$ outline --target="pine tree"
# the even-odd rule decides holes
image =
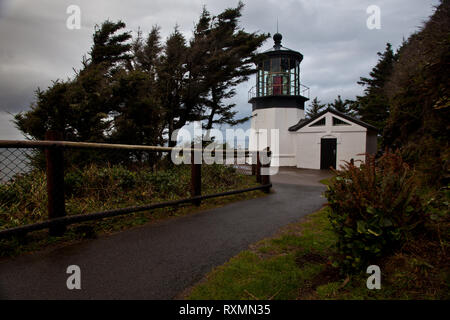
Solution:
[[[107,134],[113,126],[113,122],[110,117],[117,111],[118,106],[122,103],[123,99],[120,95],[114,94],[115,75],[121,71],[131,58],[130,52],[131,46],[128,42],[131,38],[130,33],[121,31],[127,26],[122,21],[114,22],[107,20],[99,26],[96,26],[93,36],[93,45],[89,54],[89,58],[83,69],[79,71],[73,81],[71,89],[69,92],[72,112],[77,115],[75,119],[75,126],[77,133],[77,140],[98,142],[108,140]]]
[[[306,111],[305,117],[308,119],[312,118],[316,116],[321,112],[323,111],[326,105],[325,104],[321,104],[317,97],[315,97],[311,102],[310,106]]]
[[[157,89],[151,76],[151,73],[140,70],[135,70],[127,72],[123,71],[116,76],[116,82],[114,86],[114,93],[121,97],[121,102],[114,120],[114,130],[111,135],[111,141],[116,143],[146,145],[161,145],[164,143],[163,138],[163,131],[164,127],[163,114],[160,101],[156,91]],[[156,153],[148,153],[149,163],[152,165],[156,159]],[[138,152],[134,155],[138,160],[142,156],[142,152]]]
[[[394,64],[397,59],[397,55],[393,52],[391,44],[387,42],[385,51],[382,53],[378,52],[379,59],[377,64],[370,73],[368,78],[362,76],[358,84],[365,87],[364,92],[364,96],[358,96],[355,104],[354,105],[354,109],[361,120],[373,125],[379,129],[381,133],[389,115],[389,102],[384,89],[386,83],[392,73]]]
[[[93,37],[93,45],[90,52],[91,62],[93,65],[103,63],[110,67],[115,65],[116,63],[125,61],[131,58],[129,51],[132,45],[126,42],[132,38],[129,32],[125,32],[117,34],[117,32],[126,27],[125,23],[119,20],[118,22],[114,22],[107,20],[100,26],[95,26],[95,31]]]
[[[162,49],[160,35],[160,27],[156,25],[152,27],[151,31],[148,35],[146,41],[142,36],[142,32],[139,28],[136,39],[132,42],[132,64],[130,69],[138,69],[150,74],[153,79],[156,80],[156,66],[158,65]]]
[[[344,101],[342,100],[340,95],[338,95],[337,99],[335,99],[333,103],[329,103],[328,106],[329,107],[339,112],[350,115],[353,115],[352,107],[354,103],[354,101],[347,99]]]
[[[160,28],[157,26],[153,26],[146,39],[143,38],[141,29],[138,30],[136,39],[131,44],[132,57],[128,66],[115,76],[115,80],[113,86],[114,92],[120,99],[114,120],[114,130],[111,137],[112,141],[121,143],[132,144],[155,145],[163,144],[163,135],[164,123],[162,118],[163,112],[160,101],[160,96],[157,84],[157,67],[160,62],[162,47],[160,43]]]
[[[31,138],[43,139],[46,130],[56,130],[62,132],[65,139],[83,141],[105,141],[105,133],[109,130],[112,124],[109,118],[114,109],[120,102],[120,97],[113,94],[112,87],[113,75],[118,72],[129,58],[130,45],[126,43],[131,37],[128,32],[118,33],[121,29],[125,28],[125,24],[120,21],[115,23],[107,20],[100,27],[96,26],[93,36],[93,45],[87,58],[83,57],[82,63],[84,67],[76,73],[74,79],[65,81],[55,81],[46,91],[36,91],[36,102],[31,106],[31,110],[24,113],[20,113],[15,116],[14,123],[23,133]]]
[[[160,62],[157,67],[158,79],[158,89],[160,92],[161,99],[167,131],[169,138],[169,146],[175,144],[170,139],[174,131],[184,126],[190,118],[191,113],[182,105],[182,96],[186,80],[186,57],[187,49],[186,40],[179,30],[178,26],[175,26],[174,30],[166,40]]]
[[[265,34],[248,33],[239,27],[239,20],[244,4],[241,1],[236,8],[229,8],[225,10],[217,16],[210,19],[210,25],[206,37],[209,45],[207,59],[205,62],[207,69],[205,75],[205,79],[209,94],[205,102],[207,110],[205,129],[210,129],[216,124],[225,124],[234,125],[247,121],[248,117],[237,119],[235,118],[237,111],[233,110],[236,104],[224,102],[236,95],[235,87],[239,84],[248,80],[249,76],[257,71],[252,64],[255,62],[256,51],[269,36]],[[208,19],[203,19],[203,28]],[[209,14],[204,14],[204,17],[209,17]]]
[[[76,134],[73,127],[72,113],[68,99],[68,91],[71,86],[71,82],[57,80],[46,90],[42,90],[38,88],[35,92],[36,102],[30,105],[31,110],[17,114],[13,121],[15,125],[27,138],[32,139],[43,140],[47,130],[52,130],[62,132],[65,138],[73,138]]]

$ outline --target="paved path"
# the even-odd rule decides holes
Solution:
[[[321,195],[325,188],[316,182],[328,176],[326,172],[307,170],[294,170],[290,169],[281,171],[278,175],[273,177],[274,192],[266,197],[238,202],[214,209],[183,217],[133,229],[105,237],[48,251],[30,254],[0,262],[0,299],[171,299],[188,287],[194,284],[214,267],[222,264],[241,251],[247,249],[250,244],[273,234],[281,227],[297,220],[301,217],[320,208],[325,201]],[[67,275],[66,270],[69,265],[78,265],[81,269],[81,290],[68,290],[66,286]]]

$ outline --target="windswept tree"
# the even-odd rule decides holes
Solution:
[[[236,8],[230,8],[225,10],[217,16],[213,16],[204,8],[195,26],[192,39],[188,43],[176,27],[174,31],[166,41],[158,71],[159,84],[163,95],[162,104],[165,111],[165,117],[167,124],[167,132],[170,137],[175,130],[182,127],[191,121],[204,120],[206,130],[217,124],[228,124],[233,125],[247,121],[249,118],[236,119],[235,104],[226,101],[236,94],[235,88],[238,84],[248,80],[248,76],[255,72],[253,64],[256,55],[256,51],[269,36],[264,34],[248,33],[239,28],[239,19],[244,4],[240,3]]]
[[[112,85],[115,75],[130,58],[129,53],[130,45],[126,43],[132,36],[127,32],[119,32],[126,26],[122,21],[117,22],[105,21],[100,27],[96,26],[93,38],[93,45],[87,58],[83,58],[83,68],[75,75],[74,79],[65,81],[55,81],[46,91],[36,91],[37,101],[31,105],[31,110],[15,116],[14,122],[18,129],[30,138],[43,139],[46,130],[56,130],[63,133],[65,139],[83,141],[104,141],[106,132],[111,128],[112,123],[110,116],[116,106],[120,101],[120,97],[113,95]]]
[[[256,72],[254,65],[257,50],[270,35],[264,34],[248,33],[239,27],[239,19],[242,15],[243,3],[240,1],[237,7],[227,9],[217,16],[211,18],[208,12],[204,9],[199,25],[203,28],[202,33],[205,37],[208,46],[204,64],[206,65],[205,75],[205,79],[208,90],[208,95],[204,102],[206,108],[205,121],[205,128],[209,130],[216,124],[224,124],[235,125],[247,121],[249,118],[236,119],[237,111],[234,110],[235,104],[227,101],[236,94],[236,86],[241,83],[247,81],[250,75]]]
[[[179,30],[178,26],[176,26],[165,42],[160,62],[157,67],[158,79],[158,89],[161,95],[161,102],[164,114],[164,118],[167,128],[167,133],[170,138],[175,130],[181,128],[190,120],[195,119],[196,114],[192,110],[188,110],[187,106],[183,104],[183,94],[186,83],[186,58],[188,49],[185,38]],[[169,146],[175,143],[169,140]]]
[[[139,70],[143,71],[149,74],[153,80],[156,80],[157,66],[160,60],[161,54],[163,48],[161,44],[160,27],[158,25],[153,26],[146,39],[143,38],[141,29],[138,30],[137,35],[132,44],[132,51],[131,66],[127,69],[132,69]]]
[[[66,139],[73,138],[77,135],[75,127],[75,116],[72,112],[72,110],[68,92],[72,84],[71,80],[65,81],[58,80],[53,82],[51,86],[46,90],[42,90],[38,88],[35,92],[36,100],[31,106],[31,110],[15,115],[13,122],[20,131],[24,133],[27,138],[34,139],[43,140],[47,130],[53,130],[64,133]]]
[[[93,65],[97,65],[102,64],[109,69],[132,58],[129,51],[131,48],[131,44],[127,42],[132,38],[130,32],[125,32],[117,33],[126,27],[125,23],[119,20],[118,22],[114,22],[107,20],[100,26],[96,26],[93,38],[93,45],[90,52],[90,63]]]
[[[157,81],[157,67],[160,62],[162,47],[160,41],[159,27],[155,25],[144,40],[141,30],[138,30],[137,36],[132,43],[131,47],[132,57],[128,62],[126,69],[122,69],[115,77],[116,80],[113,85],[114,95],[120,97],[120,100],[115,107],[114,122],[114,129],[111,135],[111,141],[116,142],[132,144],[159,145],[164,143],[163,136],[164,127],[163,114],[163,109],[161,103],[161,97]]]

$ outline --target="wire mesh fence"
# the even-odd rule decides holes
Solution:
[[[262,188],[251,175],[255,173],[254,161],[248,152],[231,150],[222,154],[223,158],[222,164],[203,161],[197,165],[193,164],[190,152],[179,152],[180,157],[186,158],[182,164],[174,165],[170,148],[135,146],[121,146],[98,144],[51,143],[46,141],[41,144],[22,144],[6,143],[0,144],[0,236],[6,229],[17,228],[26,225],[43,223],[48,220],[56,221],[62,217],[103,213],[113,210],[124,210],[130,208],[186,199],[195,198],[192,203],[199,204],[202,196],[216,195],[254,188]]]
[[[9,181],[18,175],[25,174],[30,171],[32,167],[31,160],[35,155],[36,151],[31,149],[9,148],[0,148],[0,183],[5,183]]]

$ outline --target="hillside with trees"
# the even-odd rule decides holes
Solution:
[[[448,298],[448,280],[449,212],[449,176],[450,62],[450,1],[442,0],[429,20],[415,33],[406,40],[395,53],[388,42],[384,53],[378,53],[379,61],[367,77],[361,77],[358,83],[365,88],[364,95],[357,97],[354,103],[350,104],[357,117],[379,128],[380,151],[377,157],[369,157],[359,168],[350,162],[341,167],[329,184],[326,194],[330,210],[328,217],[337,238],[336,263],[344,274],[357,274],[364,271],[367,265],[376,263],[384,271],[391,295],[420,298]],[[406,278],[415,280],[407,283]]]
[[[389,113],[383,133],[383,145],[392,149],[400,148],[405,159],[419,170],[424,173],[423,177],[428,183],[444,185],[448,183],[449,174],[449,137],[450,101],[450,1],[444,0],[437,8],[435,13],[424,25],[421,29],[410,37],[401,47],[398,51],[398,61],[394,64],[392,73],[384,87],[389,103]]]

